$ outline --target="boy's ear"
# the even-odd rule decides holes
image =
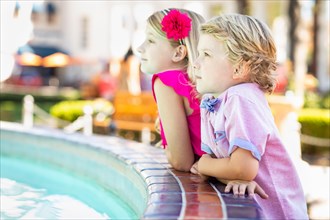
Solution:
[[[187,50],[186,46],[182,45],[181,45],[177,47],[176,46],[175,51],[172,57],[172,61],[175,62],[179,62],[184,59],[187,55]]]
[[[239,65],[235,65],[234,67],[233,78],[235,80],[243,79],[244,80],[248,76],[249,70],[249,69],[246,63],[244,62]]]
[[[233,77],[234,80],[237,80],[242,78],[242,75],[239,69],[238,68],[234,68]]]

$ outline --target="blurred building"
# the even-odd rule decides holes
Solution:
[[[14,38],[5,35],[21,33],[19,29],[15,32],[7,30],[23,27],[14,26],[15,22],[8,26],[8,20],[5,16],[20,18],[24,16],[27,21],[24,28],[31,27],[31,35],[18,42],[16,46],[21,46],[25,44],[48,47],[54,47],[67,52],[75,61],[75,65],[67,65],[57,69],[57,77],[66,84],[73,84],[77,79],[81,81],[88,80],[95,73],[101,71],[104,60],[117,62],[122,59],[131,46],[136,55],[135,48],[142,42],[144,35],[146,18],[155,11],[170,7],[176,7],[190,9],[200,13],[207,19],[222,13],[240,13],[249,14],[260,19],[269,25],[273,32],[278,51],[278,63],[284,63],[289,59],[290,49],[290,22],[289,9],[291,1],[269,1],[247,0],[215,1],[137,1],[71,1],[41,0],[39,1],[1,1],[1,55],[12,53],[13,49],[2,47],[8,41]],[[315,75],[320,79],[320,88],[324,91],[329,90],[329,1],[319,1],[318,32],[316,33],[320,40],[318,43],[322,50],[318,50],[317,66]],[[308,1],[294,0],[300,7],[302,18],[313,18],[313,0]],[[307,64],[303,64],[306,68],[302,68],[303,74],[307,73]],[[307,16],[308,9],[312,17]],[[307,50],[305,56],[311,56]],[[310,4],[306,6],[306,2],[310,2]],[[308,33],[307,37],[314,33]],[[2,69],[0,74],[4,74]]]

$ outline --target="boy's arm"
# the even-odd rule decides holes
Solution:
[[[240,179],[238,180],[252,181],[256,176],[258,171],[259,165],[258,160],[253,157],[250,151],[237,147],[235,151],[231,155],[229,158],[213,158],[209,155],[205,154],[201,157],[198,163],[198,170],[201,174],[214,177],[221,179],[231,180],[235,180]]]
[[[174,89],[163,84],[161,80],[157,78],[154,85],[154,89],[157,100],[157,104],[159,113],[166,138],[167,143],[167,147],[165,150],[168,161],[172,165],[174,169],[188,172],[193,164],[194,162],[194,155],[193,150],[190,139],[188,124],[186,117],[186,113],[182,97],[175,93]]]
[[[218,180],[219,181],[227,185],[224,192],[229,193],[232,189],[233,194],[237,196],[244,196],[246,192],[249,196],[253,198],[254,194],[258,194],[262,199],[266,199],[269,197],[260,185],[257,182],[253,181],[233,180],[229,180],[217,178]],[[190,173],[196,174],[201,176],[202,181],[208,180],[208,176],[206,176],[198,172],[198,160],[192,167],[190,171],[192,172]],[[213,156],[210,157],[214,158]]]

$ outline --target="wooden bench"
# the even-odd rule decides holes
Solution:
[[[148,129],[151,131],[155,131],[155,121],[158,116],[156,103],[151,92],[143,92],[138,95],[134,95],[126,91],[118,91],[115,96],[113,102],[115,111],[113,117],[113,121],[117,129],[121,130],[142,131],[144,129]]]

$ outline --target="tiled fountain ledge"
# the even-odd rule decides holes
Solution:
[[[31,133],[35,135],[45,136],[57,139],[64,139],[77,144],[88,144],[89,147],[109,151],[117,159],[127,164],[142,178],[145,185],[147,197],[144,210],[141,215],[141,219],[258,219],[262,218],[262,212],[253,198],[244,197],[240,198],[235,197],[231,194],[224,193],[224,185],[216,181],[208,182],[202,182],[199,176],[184,172],[180,172],[173,169],[169,165],[162,149],[144,145],[143,144],[108,136],[92,136],[88,137],[80,134],[67,134],[55,129],[27,129],[17,124],[2,122],[0,124],[1,130],[12,130],[16,132]]]

